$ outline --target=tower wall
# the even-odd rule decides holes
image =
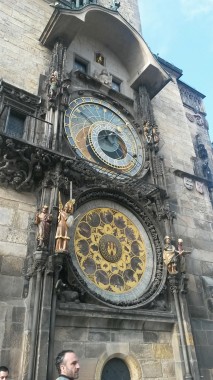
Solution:
[[[123,22],[116,11],[104,12],[101,17],[119,32],[119,42],[127,35],[135,46],[132,50],[139,62],[143,59],[142,68],[135,80],[134,60],[129,52],[131,46],[125,41],[126,57],[124,57],[124,46],[110,44],[102,27],[97,38],[92,27],[95,23],[92,15],[85,28],[72,37],[65,49],[63,45],[43,45],[38,41],[54,11],[51,0],[1,0],[0,5],[0,16],[2,20],[0,28],[0,72],[2,79],[15,87],[5,85],[0,95],[1,107],[1,143],[0,238],[0,294],[2,313],[0,320],[0,332],[1,364],[10,366],[11,379],[32,380],[49,379],[57,375],[52,369],[55,355],[62,349],[74,349],[79,356],[82,364],[80,379],[100,380],[103,367],[107,360],[116,357],[122,358],[130,369],[131,379],[184,380],[185,371],[181,337],[173,295],[166,279],[167,267],[163,264],[162,255],[165,235],[172,232],[175,238],[182,237],[185,249],[192,252],[186,257],[189,293],[180,295],[180,312],[183,323],[182,330],[192,375],[197,380],[200,372],[206,380],[212,380],[212,322],[213,318],[212,279],[213,262],[212,257],[212,201],[209,190],[211,181],[203,175],[201,161],[200,174],[195,175],[196,149],[196,135],[201,135],[209,156],[209,166],[212,172],[211,148],[203,110],[198,111],[184,103],[177,77],[165,64],[162,68],[138,38],[141,28],[137,1],[122,0],[118,11],[130,26]],[[131,210],[134,197],[138,195],[136,211],[140,206],[144,211],[143,217],[149,215],[151,221],[147,230],[150,236],[154,226],[155,240],[159,235],[158,260],[161,253],[161,264],[158,268],[165,280],[149,304],[132,308],[114,308],[88,293],[80,303],[76,293],[83,283],[74,284],[68,280],[62,285],[69,288],[67,296],[57,288],[64,257],[54,254],[56,225],[58,221],[58,192],[61,188],[65,200],[70,190],[66,176],[71,167],[75,197],[85,192],[85,198],[93,192],[95,182],[102,195],[112,188],[120,204]],[[125,188],[114,174],[102,187],[102,177],[96,182],[96,175],[103,174],[99,168],[96,174],[90,172],[91,167],[76,166],[76,162],[67,159],[75,157],[76,149],[71,150],[68,141],[64,136],[64,114],[69,107],[69,102],[76,98],[96,96],[99,100],[97,108],[104,102],[109,103],[114,110],[127,118],[126,129],[131,122],[143,146],[142,150],[144,167],[140,173],[143,180],[139,187],[131,188],[132,177]],[[44,249],[44,256],[35,247],[36,243],[34,219],[37,205],[42,205],[44,200],[48,200],[54,219],[51,241],[51,256]],[[27,132],[23,146],[19,137],[12,145],[5,127],[10,116],[8,108],[27,113]],[[157,128],[159,143],[151,145],[143,129],[146,121]],[[49,73],[59,70],[65,79],[61,86],[56,82],[51,85]],[[82,63],[87,63],[87,72],[75,72],[75,57]],[[110,9],[113,2],[109,0],[100,0],[97,4]],[[95,59],[95,52],[101,52],[105,61],[105,66]],[[192,179],[193,186],[189,189],[185,186],[184,177]],[[24,192],[13,179],[26,181]],[[112,79],[120,81],[120,90],[112,88]],[[203,193],[197,190],[195,181],[203,181]],[[36,124],[42,137],[32,140],[37,135]],[[173,77],[166,85],[167,72]],[[42,101],[37,97],[39,85]],[[153,85],[157,87],[155,91],[148,93]],[[21,162],[18,172],[14,165]],[[94,150],[89,157],[95,160]],[[8,143],[8,151],[3,151]],[[166,201],[171,204],[168,210]],[[147,68],[144,62],[147,56]]]

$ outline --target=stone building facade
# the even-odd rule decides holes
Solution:
[[[92,1],[2,0],[0,6],[1,27],[0,66],[1,85],[0,98],[0,232],[0,364],[10,367],[11,379],[35,380],[55,378],[54,358],[59,351],[72,348],[78,354],[81,364],[80,379],[94,380],[117,379],[121,377],[125,380],[159,379],[213,379],[213,304],[212,297],[213,279],[212,238],[213,218],[213,169],[212,152],[202,94],[181,81],[181,70],[151,53],[140,34],[141,29],[137,1]]]

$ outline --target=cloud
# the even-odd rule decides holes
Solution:
[[[197,16],[202,16],[212,14],[213,16],[213,0],[180,0],[181,8],[184,15],[188,18],[193,18]]]

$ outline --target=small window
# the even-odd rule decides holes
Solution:
[[[121,81],[119,79],[112,77],[112,89],[118,92],[120,92],[121,88]]]
[[[105,60],[104,56],[100,53],[95,53],[95,61],[103,66],[105,65]]]
[[[22,138],[24,133],[24,126],[26,118],[26,116],[14,110],[11,110],[9,115],[6,129],[6,133],[12,137],[18,138]]]
[[[74,70],[78,70],[84,73],[87,73],[88,71],[88,61],[84,60],[83,58],[77,57],[76,57],[74,61]]]

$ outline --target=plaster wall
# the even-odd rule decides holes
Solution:
[[[105,69],[113,76],[120,80],[121,80],[121,90],[122,94],[132,98],[133,97],[133,93],[132,89],[128,85],[128,81],[129,75],[124,65],[109,48],[105,45],[96,40],[91,39],[84,35],[78,35],[73,41],[70,45],[67,51],[66,71],[69,72],[73,69],[73,65],[76,55],[84,59],[88,62],[89,68],[88,74],[92,76],[98,75]],[[104,66],[103,66],[95,61],[95,53],[100,52],[102,53],[106,61]]]

